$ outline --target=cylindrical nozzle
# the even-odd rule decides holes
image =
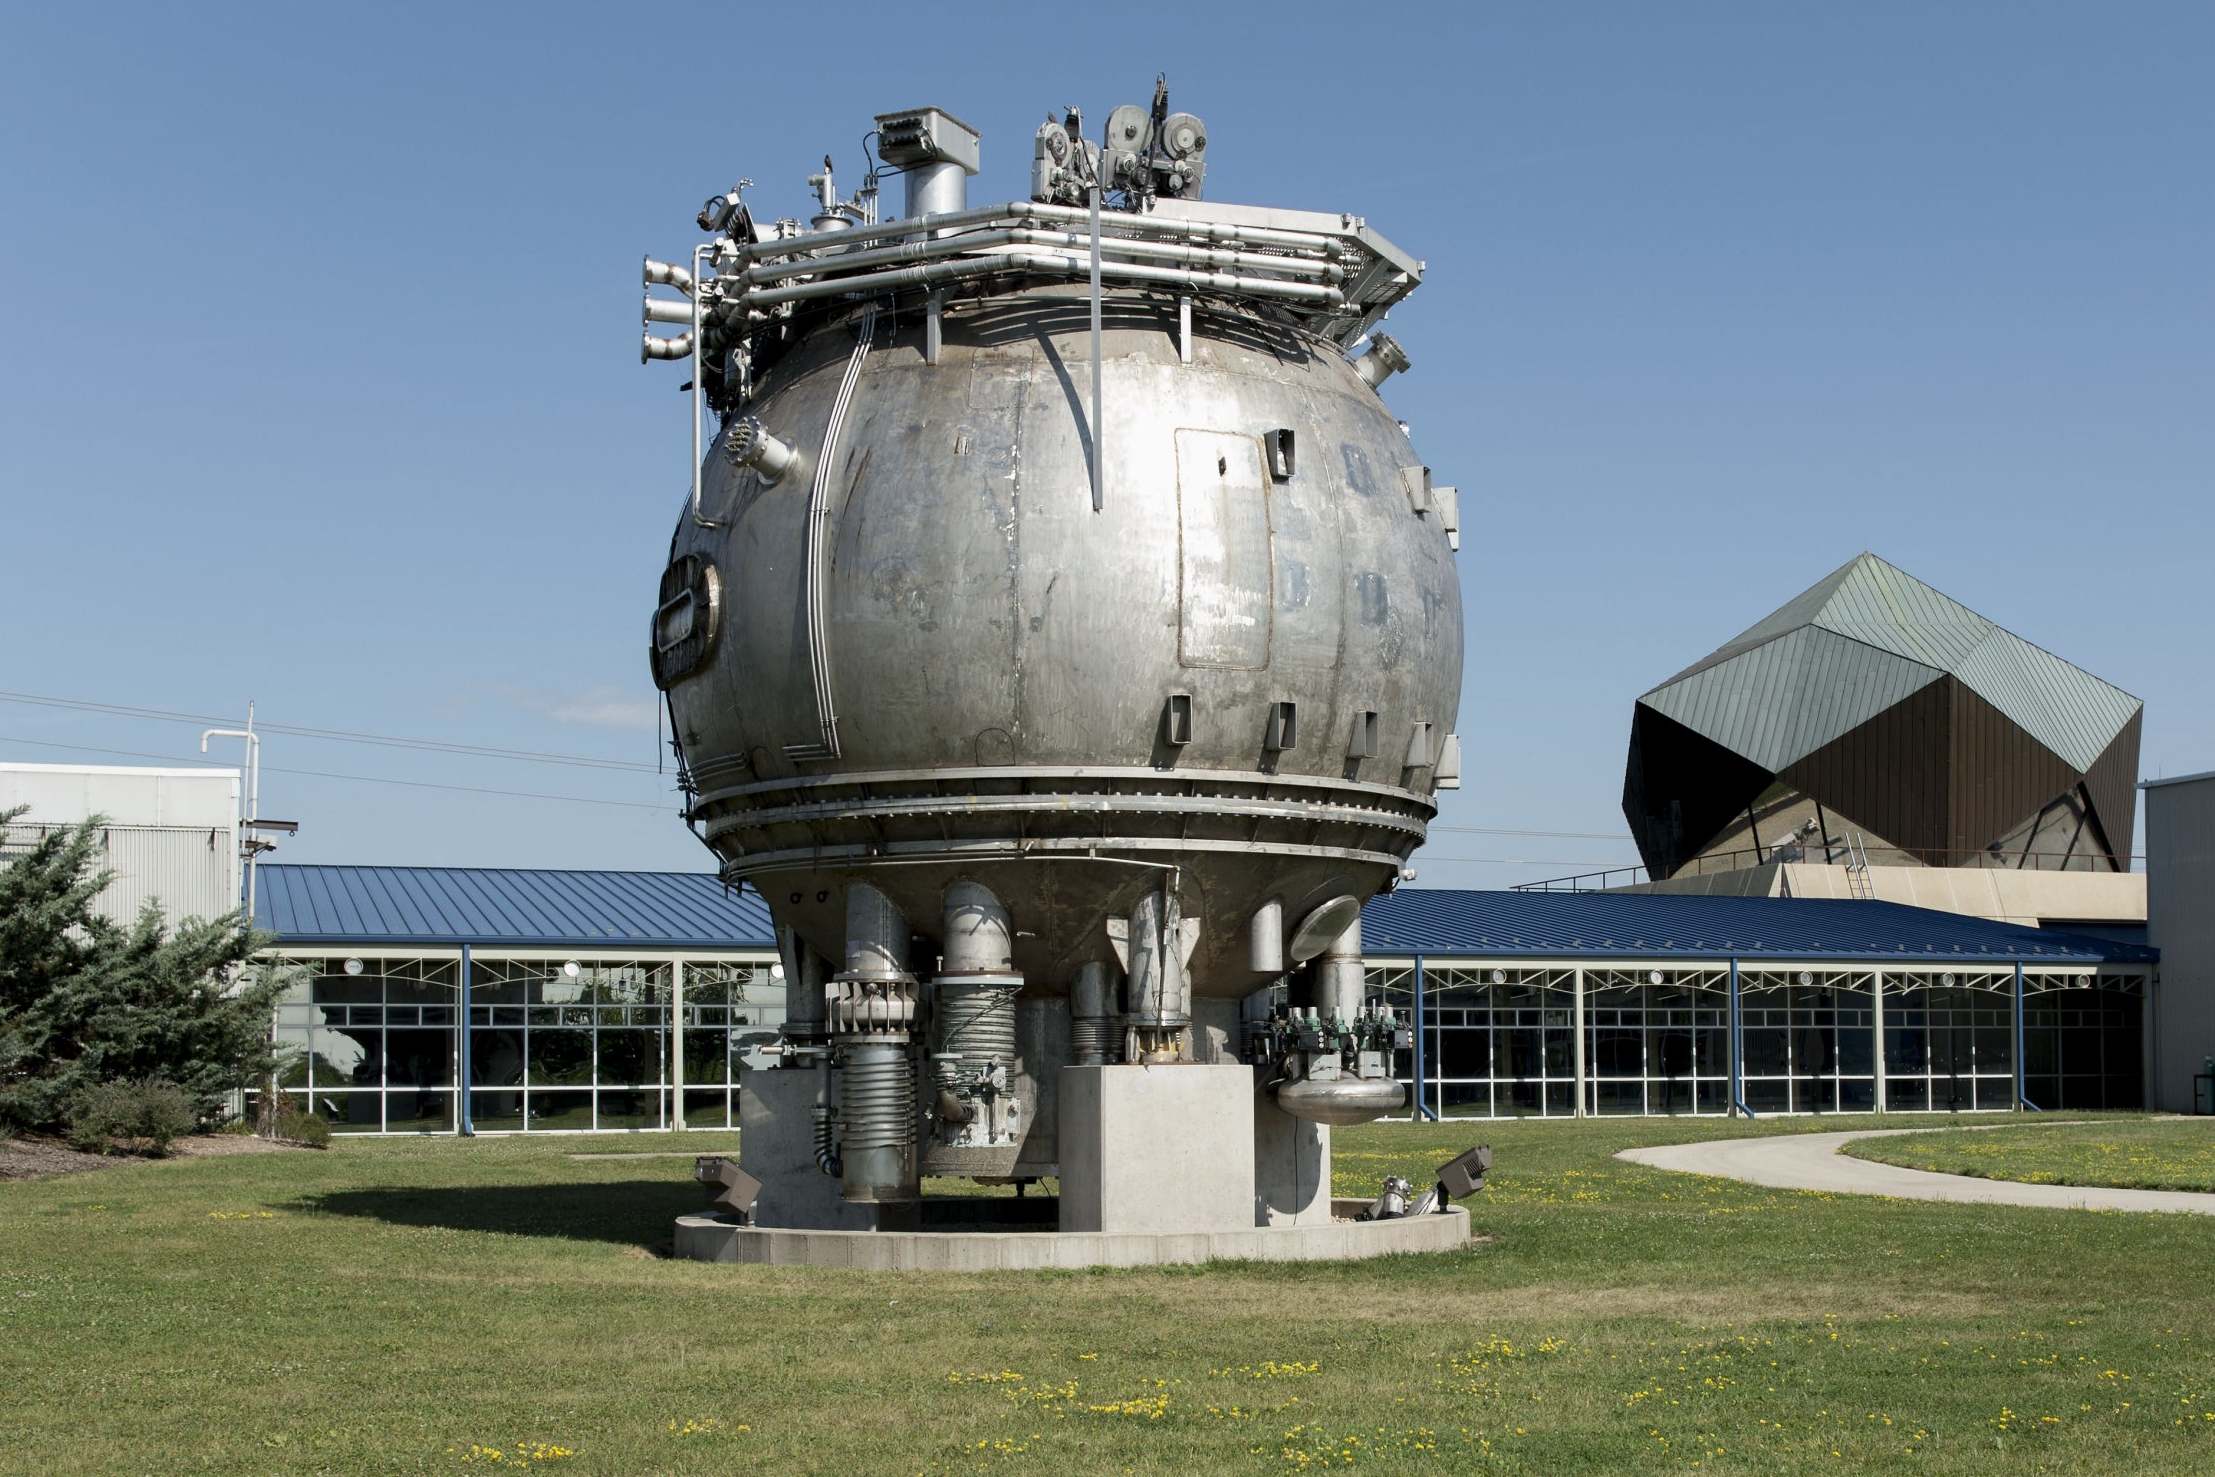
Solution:
[[[957,881],[946,890],[944,901],[943,973],[952,974],[1003,972],[1012,969],[1012,932],[1009,912],[990,889],[975,881]]]
[[[694,289],[694,280],[689,271],[684,268],[648,257],[643,260],[642,285],[647,287],[658,286],[670,286],[690,296]]]
[[[785,443],[766,431],[759,419],[751,416],[736,420],[725,434],[724,451],[727,459],[735,465],[754,468],[768,483],[774,484],[780,481],[797,461],[797,453]]]
[[[1284,970],[1283,945],[1284,939],[1282,898],[1271,898],[1260,906],[1251,917],[1249,928],[1249,970],[1264,974],[1281,974]]]
[[[1316,1003],[1328,1021],[1352,1020],[1362,1009],[1365,992],[1365,970],[1361,949],[1361,925],[1358,913],[1354,919],[1325,950],[1314,966],[1316,974]]]
[[[1072,1049],[1074,1064],[1081,1066],[1111,1064],[1115,1055],[1116,1029],[1110,1002],[1110,974],[1106,963],[1093,961],[1080,966],[1071,982]]]
[[[1411,364],[1409,357],[1397,340],[1382,332],[1373,334],[1368,352],[1354,363],[1355,371],[1372,390],[1378,389],[1390,376],[1408,370]]]
[[[783,1032],[787,1040],[798,1043],[820,1042],[827,1035],[826,960],[802,940],[794,929],[780,926],[778,930],[778,945],[785,976],[786,1017]]]
[[[903,983],[912,979],[905,965],[910,930],[903,914],[887,895],[868,883],[856,881],[847,888],[845,960],[841,979]]]
[[[688,332],[669,338],[660,338],[649,332],[642,335],[641,363],[689,358],[693,348],[693,335]]]
[[[1171,1059],[1178,1055],[1182,1030],[1190,1023],[1190,990],[1173,899],[1166,888],[1144,893],[1133,906],[1128,926],[1130,1024],[1138,1031],[1141,1053],[1153,1059]]]
[[[649,295],[643,299],[642,312],[642,321],[647,324],[692,325],[695,307],[688,301],[674,301],[655,298]]]

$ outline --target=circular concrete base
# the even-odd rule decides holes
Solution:
[[[1447,1251],[1463,1247],[1471,1238],[1468,1211],[1455,1205],[1440,1213],[1374,1222],[1348,1220],[1211,1232],[1145,1233],[1026,1231],[829,1231],[741,1226],[714,1215],[692,1215],[677,1219],[674,1251],[678,1257],[715,1262],[866,1269],[964,1272],[1192,1264],[1216,1260],[1295,1261],[1357,1259],[1395,1253]],[[1366,1202],[1344,1202],[1348,1215]]]

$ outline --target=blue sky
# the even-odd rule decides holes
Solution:
[[[2083,5],[1312,6],[1043,11],[1035,7],[16,7],[0,66],[0,690],[188,713],[261,714],[278,722],[653,763],[644,622],[686,476],[679,375],[636,364],[639,255],[682,256],[700,198],[748,175],[758,214],[804,214],[804,177],[827,150],[852,177],[871,112],[937,102],[984,130],[983,200],[1023,194],[1031,127],[1053,107],[1144,102],[1156,70],[1211,129],[1211,197],[1358,212],[1430,264],[1428,282],[1391,322],[1416,364],[1388,393],[1440,477],[1463,489],[1469,657],[1461,722],[1468,779],[1419,862],[1425,884],[1490,886],[1632,860],[1618,805],[1632,700],[1864,547],[2147,700],[2146,773],[2215,768],[2209,636],[2215,454],[2215,8]],[[264,811],[305,822],[286,860],[698,868],[706,862],[655,775],[277,737],[267,743]],[[0,701],[0,759],[50,760],[194,755],[190,725]]]

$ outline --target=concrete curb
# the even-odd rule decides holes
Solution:
[[[976,1272],[1197,1264],[1217,1260],[1296,1261],[1349,1260],[1396,1253],[1452,1251],[1469,1243],[1470,1223],[1467,1210],[1456,1205],[1438,1214],[1367,1223],[1337,1222],[1197,1233],[927,1232],[828,1231],[741,1227],[707,1215],[682,1216],[676,1222],[674,1255],[702,1261],[762,1265],[799,1265],[866,1270]]]
[[[1620,1150],[1614,1158],[1654,1168],[1731,1179],[1765,1187],[1973,1204],[2215,1215],[2215,1193],[2047,1185],[1927,1172],[1840,1155],[1840,1147],[1855,1140],[1939,1131],[1970,1131],[2018,1124],[1939,1128],[1917,1128],[1783,1135]],[[2090,1123],[2052,1123],[2039,1126],[2056,1128],[2098,1126]]]

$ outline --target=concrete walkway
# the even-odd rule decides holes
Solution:
[[[1928,1172],[1844,1156],[1838,1150],[1854,1140],[1947,1130],[1914,1128],[1782,1135],[1631,1149],[1619,1152],[1615,1158],[1661,1169],[1725,1178],[1767,1187],[1966,1203],[2063,1208],[2215,1214],[2215,1193],[2084,1187],[2025,1183]],[[2054,1124],[2049,1127],[2093,1126]]]

